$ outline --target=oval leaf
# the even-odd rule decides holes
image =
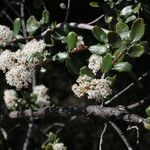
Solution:
[[[38,29],[40,25],[39,24],[34,16],[31,16],[27,21],[27,32],[32,33],[33,33]]]
[[[21,22],[20,18],[16,18],[13,24],[13,32],[15,36],[19,33],[21,26]]]
[[[122,62],[120,63],[119,63],[114,66],[114,70],[115,70],[119,72],[130,72],[132,68],[132,65],[130,63],[126,62]]]
[[[78,40],[77,35],[75,32],[70,32],[67,36],[67,42],[68,50],[71,51],[76,47],[76,44]]]
[[[98,2],[93,2],[95,1],[91,2],[90,1],[90,6],[93,7],[98,8],[99,6]]]
[[[131,28],[130,34],[130,38],[133,44],[134,41],[135,42],[139,41],[143,36],[144,34],[145,29],[144,20],[142,18],[138,18],[140,19],[135,20]]]
[[[104,56],[101,68],[101,70],[104,74],[105,73],[109,72],[112,68],[112,55],[109,53],[108,53]]]
[[[146,113],[149,117],[150,115],[150,106],[148,106],[148,108],[146,109]]]
[[[131,46],[128,51],[128,54],[129,56],[134,58],[139,57],[144,53],[144,46],[143,46],[139,44],[136,45],[132,46]]]
[[[107,38],[106,39],[106,34],[100,27],[96,26],[92,29],[92,31],[94,36],[99,42],[104,43],[105,43]]]
[[[42,14],[42,16],[41,23],[44,24],[48,24],[49,20],[49,11],[48,10],[44,10]]]
[[[127,6],[125,7],[121,10],[120,15],[123,16],[127,17],[131,15],[132,13],[132,6]]]
[[[81,68],[80,71],[80,75],[84,75],[85,74],[91,77],[94,77],[94,75],[92,71],[86,66],[85,66]]]
[[[120,23],[119,21],[116,25],[116,31],[120,36],[122,40],[127,40],[129,37],[129,29],[128,25],[120,21]]]
[[[106,53],[107,49],[108,48],[104,45],[99,45],[101,44],[97,45],[94,45],[89,47],[89,51],[94,54],[102,55]]]
[[[122,42],[120,37],[119,34],[118,34],[115,32],[110,32],[107,34],[108,40],[109,44],[110,43],[113,48],[119,48],[120,47]]]

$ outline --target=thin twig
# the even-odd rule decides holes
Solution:
[[[21,18],[22,29],[24,38],[26,39],[27,37],[26,28],[25,22],[24,18],[25,20],[24,16],[25,18],[24,12],[24,8],[25,0],[22,0],[22,2],[20,6]]]
[[[132,82],[132,83],[127,86],[127,87],[122,90],[117,94],[114,96],[109,100],[105,102],[105,105],[109,104],[114,100],[116,99],[121,95],[131,88],[135,85],[135,82]],[[138,81],[140,81],[144,79],[144,78],[150,74],[150,71],[148,71],[148,72],[143,74],[143,75],[138,78]]]
[[[109,122],[111,125],[117,132],[123,141],[126,146],[128,150],[133,150],[133,149],[125,136],[119,127],[114,123],[110,121]]]
[[[104,16],[104,14],[100,16],[94,20],[86,24],[91,25],[97,22],[103,18]]]
[[[16,10],[11,4],[8,0],[5,0],[5,2],[12,11],[17,17],[21,17],[20,16],[19,14]]]
[[[130,130],[135,129],[136,130],[137,138],[136,144],[139,144],[139,130],[138,126],[128,126],[127,131]]]
[[[66,14],[65,18],[64,23],[66,23],[68,19],[70,11],[70,1],[72,0],[68,0],[66,12]]]
[[[33,124],[31,123],[29,123],[26,137],[23,147],[23,150],[28,150],[28,146],[29,146],[32,133]]]
[[[128,108],[130,110],[142,105],[143,104],[147,102],[149,102],[150,104],[150,95],[148,95],[148,96],[144,98],[133,104],[127,106],[127,110]]]
[[[99,150],[103,150],[102,149],[103,138],[107,128],[107,123],[105,123],[104,126],[103,130],[100,137],[99,146]]]
[[[1,13],[6,16],[7,19],[12,23],[13,23],[13,21],[10,16],[5,12],[7,11],[2,11]]]

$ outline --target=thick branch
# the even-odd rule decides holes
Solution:
[[[29,109],[21,112],[17,111],[13,111],[8,114],[9,118],[14,119],[24,118],[28,119],[33,115],[33,118],[48,118],[52,116],[56,116],[69,117],[76,115],[77,116],[95,116],[100,117],[106,119],[111,119],[113,118],[125,121],[126,122],[138,124],[143,123],[141,124],[146,125],[147,123],[146,119],[134,114],[132,114],[125,110],[117,107],[102,107],[98,105],[89,105],[91,106],[83,107],[46,107],[33,112],[33,114]]]

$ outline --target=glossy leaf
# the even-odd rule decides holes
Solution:
[[[133,44],[134,41],[135,42],[139,41],[143,36],[144,34],[145,29],[144,20],[142,18],[138,18],[140,19],[135,20],[131,28],[130,34],[130,38]]]
[[[93,2],[95,1],[91,2],[90,1],[90,6],[93,7],[98,8],[96,7],[100,7],[99,6],[98,2]]]
[[[128,53],[129,56],[134,58],[139,57],[144,53],[144,46],[143,46],[139,44],[135,45],[134,45],[129,48]]]
[[[113,69],[119,72],[130,72],[132,68],[132,65],[130,63],[126,62],[122,62],[117,64],[116,64]]]
[[[135,8],[134,7],[132,11],[135,13],[138,13],[141,7],[141,3],[138,3],[136,7]]]
[[[76,44],[78,40],[77,35],[75,32],[70,32],[67,36],[67,42],[68,50],[71,51],[76,47]]]
[[[93,45],[89,47],[89,51],[94,54],[102,55],[106,53],[107,49],[106,45],[102,45],[98,44],[99,45]]]
[[[85,66],[81,68],[80,71],[80,75],[84,75],[85,74],[91,77],[94,77],[94,75],[92,71],[86,66]]]
[[[107,38],[106,39],[106,34],[100,27],[96,26],[92,29],[92,31],[94,36],[99,42],[104,43],[105,43]]]
[[[110,77],[112,76],[107,76],[106,79],[107,80],[111,82],[111,85],[113,85],[116,79],[116,75],[114,76]]]
[[[60,52],[58,53],[52,57],[53,62],[54,61],[58,61],[63,62],[68,59],[68,53],[66,52]]]
[[[13,24],[13,32],[15,36],[18,35],[19,32],[21,27],[21,22],[20,18],[16,18]]]
[[[132,13],[132,6],[127,6],[125,7],[121,10],[120,15],[123,16],[127,17],[131,15]]]
[[[34,16],[31,16],[27,21],[27,31],[30,33],[34,33],[39,27],[40,26],[38,22]]]
[[[109,53],[108,53],[104,56],[101,68],[101,70],[104,74],[105,73],[109,72],[112,68],[112,55]]]
[[[114,32],[109,32],[107,35],[109,44],[114,48],[119,48],[120,47],[122,42],[120,37],[118,33]]]
[[[48,24],[49,20],[49,15],[50,15],[48,10],[44,10],[42,14],[42,16],[41,23],[44,24]]]
[[[114,59],[116,59],[120,54],[121,52],[122,54],[122,50],[120,49],[119,49],[115,51],[113,55]],[[124,55],[122,55],[117,61],[116,63],[119,63],[123,61],[124,57]]]
[[[149,117],[150,115],[150,106],[148,106],[146,110],[146,113]]]
[[[116,25],[116,31],[120,36],[122,40],[127,40],[129,37],[129,29],[128,25],[120,21],[120,23],[119,21]]]

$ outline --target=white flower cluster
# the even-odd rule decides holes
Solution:
[[[41,60],[41,56],[40,58],[36,57],[33,57],[31,56],[37,53],[40,53],[40,55],[45,56],[43,50],[45,49],[46,45],[43,40],[36,41],[38,40],[34,39],[33,39],[24,46],[22,50],[19,50],[15,52],[12,52],[8,50],[3,51],[0,55],[0,69],[4,72],[6,72],[6,79],[8,84],[12,86],[14,86],[18,89],[20,89],[24,87],[27,87],[32,81],[32,73],[36,66],[40,64]],[[32,57],[32,61],[27,60],[31,57]]]
[[[63,143],[56,143],[52,144],[52,146],[53,150],[67,150],[67,149],[64,145]]]
[[[88,99],[94,99],[98,101],[99,101],[106,98],[110,95],[112,94],[112,89],[110,87],[110,83],[111,85],[110,81],[107,80],[103,78],[99,79],[93,79],[90,77],[86,75],[81,75],[83,76],[79,76],[79,78],[77,80],[77,84],[74,84],[72,87],[72,89],[76,96],[80,98],[82,96],[86,95],[86,94],[88,95]]]
[[[50,105],[50,103],[49,98],[51,98],[47,95],[48,89],[48,88],[43,85],[37,85],[39,86],[35,86],[33,90],[33,93],[31,94],[36,95],[36,104],[40,107],[42,107]]]
[[[88,68],[92,70],[95,75],[96,75],[96,74],[100,69],[102,62],[102,57],[98,55],[94,54],[92,54],[89,59]]]
[[[0,46],[3,46],[7,44],[13,40],[13,32],[6,26],[0,25]]]
[[[8,108],[12,108],[17,107],[18,103],[17,105],[17,101],[18,99],[17,94],[15,90],[5,90],[4,93],[4,99],[5,103]]]

